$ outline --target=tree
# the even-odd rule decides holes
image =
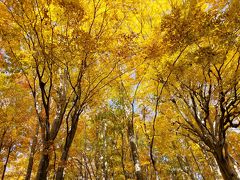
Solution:
[[[187,26],[187,31],[183,40],[180,40],[180,42],[189,46],[185,55],[178,64],[172,69],[174,76],[171,85],[173,94],[170,99],[185,122],[177,121],[184,130],[183,134],[205,149],[213,154],[217,162],[224,179],[239,179],[235,170],[234,165],[228,150],[228,142],[226,141],[227,131],[230,131],[230,128],[237,128],[240,124],[238,119],[239,113],[239,59],[239,45],[238,40],[239,32],[239,28],[235,23],[240,20],[234,14],[237,10],[234,8],[239,7],[239,3],[235,1],[230,4],[223,6],[211,7],[207,10],[202,10],[196,5],[193,11],[189,9],[189,14],[195,13],[195,17],[201,14],[211,18],[211,24],[206,24],[210,21],[197,22],[198,28],[201,28],[201,34],[192,36],[196,31],[194,21]],[[182,12],[178,7],[173,12],[171,16],[180,24],[185,24],[188,20],[186,20],[184,14],[179,15],[174,12]],[[176,25],[176,31],[180,25]],[[220,10],[225,7],[224,11]]]
[[[30,1],[21,2],[9,1],[2,1],[2,8],[6,15],[2,21],[10,21],[7,28],[5,23],[1,29],[4,36],[3,43],[7,53],[11,58],[12,63],[19,67],[20,71],[24,74],[31,90],[40,127],[43,146],[41,159],[39,165],[37,179],[46,179],[50,158],[50,152],[64,119],[66,119],[65,140],[59,165],[56,176],[59,180],[63,178],[63,172],[68,156],[69,150],[76,132],[79,117],[89,103],[93,100],[93,96],[110,81],[109,77],[112,73],[119,61],[107,58],[115,53],[109,44],[108,49],[101,44],[107,44],[109,40],[113,38],[118,30],[119,26],[112,26],[119,24],[114,19],[110,21],[115,12],[110,10],[111,5],[107,2],[93,1],[91,5],[93,9],[89,10],[89,15],[93,15],[92,19],[84,15],[86,4],[73,1],[54,1],[50,2],[46,1],[38,1],[34,2]],[[9,41],[10,36],[14,41]]]

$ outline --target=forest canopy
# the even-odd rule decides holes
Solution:
[[[240,0],[234,0],[31,0],[0,0],[0,171],[2,179],[35,179],[39,180],[54,179],[60,180],[65,179],[135,179],[140,180],[151,179],[233,180],[240,180],[240,16]]]

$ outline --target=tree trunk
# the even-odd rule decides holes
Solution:
[[[89,160],[87,158],[85,153],[83,154],[84,158],[85,170],[87,177],[86,179],[88,179],[92,180],[92,177],[90,169],[88,163]],[[89,179],[88,177],[89,174]],[[95,179],[97,179],[96,177]]]
[[[70,148],[75,135],[77,129],[78,119],[80,114],[78,113],[77,112],[73,118],[75,119],[72,120],[72,124],[71,128],[69,132],[67,132],[67,136],[65,141],[64,148],[62,152],[61,159],[61,163],[58,168],[57,170],[56,179],[59,180],[63,180],[63,174],[64,170],[68,157],[68,153]]]
[[[223,151],[223,150],[224,149],[220,148],[218,149],[214,152],[214,156],[216,160],[218,165],[223,178],[225,179],[223,180],[239,180],[239,178],[233,166],[229,160],[228,156],[228,152],[226,150],[225,153],[225,157]]]
[[[6,171],[7,165],[9,161],[9,157],[11,152],[12,152],[12,148],[13,144],[11,143],[8,148],[8,152],[6,160],[4,164],[2,175],[2,178],[0,179],[4,180],[5,173]]]
[[[128,137],[130,144],[131,151],[132,157],[134,164],[135,172],[137,179],[138,180],[143,180],[142,170],[141,167],[139,159],[139,157],[137,149],[136,140],[134,132],[133,122],[131,118],[129,121],[128,119]]]
[[[47,172],[49,164],[50,159],[49,150],[50,149],[49,134],[44,132],[46,132],[46,129],[45,128],[41,126],[41,134],[43,142],[43,149],[41,153],[41,158],[39,164],[37,173],[36,178],[36,180],[46,180],[47,178],[47,173],[49,172]]]
[[[126,169],[125,164],[124,160],[125,162],[125,151],[124,153],[125,149],[125,146],[124,135],[125,134],[121,133],[121,139],[122,143],[121,150],[121,163],[123,172],[125,179],[128,179],[128,175]]]
[[[44,153],[44,151],[41,157],[41,160],[40,161],[38,170],[36,178],[36,180],[46,180],[47,178],[47,170],[49,163],[49,155]]]
[[[29,160],[28,164],[27,171],[26,175],[25,180],[30,180],[31,176],[32,168],[33,168],[34,156],[36,151],[37,139],[39,129],[39,125],[37,125],[36,131],[33,138],[32,139],[32,143],[30,153]]]
[[[107,125],[104,119],[103,126],[103,147],[102,158],[103,156],[102,160],[102,164],[103,178],[104,180],[108,180],[108,169],[107,154],[107,142],[106,137]]]

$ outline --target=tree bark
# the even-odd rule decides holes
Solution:
[[[41,129],[41,133],[43,142],[43,149],[41,154],[41,158],[39,164],[37,173],[36,178],[36,180],[46,180],[47,178],[47,170],[49,165],[50,157],[49,152],[50,148],[49,131],[48,132],[49,127],[49,123],[45,123],[47,124],[45,128],[43,125],[40,125]],[[46,122],[48,121],[47,119]]]
[[[5,173],[6,171],[7,165],[9,161],[9,157],[12,151],[12,149],[13,143],[11,143],[8,148],[8,151],[6,160],[4,164],[2,175],[2,178],[0,179],[4,180]]]
[[[37,138],[39,129],[39,125],[37,125],[36,131],[32,139],[32,143],[30,153],[29,160],[28,164],[27,171],[25,178],[25,180],[30,180],[33,166],[35,151],[36,153]]]
[[[143,179],[142,171],[139,159],[139,157],[137,149],[136,140],[134,132],[133,122],[132,119],[129,119],[128,122],[128,137],[130,144],[131,151],[132,157],[134,164],[135,172],[137,179],[138,180],[143,180]]]
[[[122,131],[121,134],[121,139],[122,143],[121,150],[121,163],[123,172],[125,179],[128,179],[128,175],[126,169],[124,161],[125,161],[125,151],[124,153],[125,146],[124,135]]]
[[[106,136],[107,126],[105,121],[104,119],[103,126],[103,145],[104,151],[101,153],[103,153],[102,156],[103,157],[102,160],[102,167],[103,175],[103,179],[106,180],[108,179],[108,169],[107,154],[107,143]]]
[[[44,153],[44,151],[41,157],[41,160],[40,161],[38,170],[36,178],[36,180],[46,180],[47,178],[47,170],[49,163],[49,157],[48,153]]]
[[[61,157],[61,163],[58,168],[57,170],[56,179],[59,180],[63,180],[63,174],[64,170],[68,157],[68,153],[70,149],[71,145],[75,135],[77,128],[78,121],[80,114],[78,111],[73,117],[71,129],[67,132],[67,136],[65,142]]]
[[[223,149],[222,148],[219,148],[214,152],[214,156],[216,160],[218,165],[223,178],[225,179],[223,180],[239,180],[239,178],[236,171],[235,170],[228,157],[227,151],[225,151],[225,157],[223,151]]]

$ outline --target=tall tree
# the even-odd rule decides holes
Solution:
[[[4,46],[13,63],[18,66],[20,70],[25,76],[31,90],[40,127],[43,146],[42,151],[42,156],[40,161],[37,175],[37,179],[46,179],[48,166],[50,161],[50,152],[64,119],[66,120],[65,133],[65,140],[62,151],[61,158],[57,172],[56,178],[63,179],[63,172],[68,156],[69,150],[76,132],[79,116],[87,105],[93,100],[93,96],[110,81],[109,77],[120,60],[116,58],[109,58],[115,53],[109,44],[108,49],[101,44],[107,44],[115,36],[119,28],[119,21],[111,20],[115,13],[108,2],[94,0],[90,4],[86,2],[68,1],[3,1],[1,5],[3,10],[7,15],[2,19],[9,22],[9,27],[5,27],[6,23],[1,29],[4,36]],[[85,7],[90,8],[88,14],[85,14]],[[9,37],[14,38],[14,41],[9,41]],[[86,17],[88,15],[93,17]]]
[[[175,81],[172,83],[173,93],[170,99],[173,103],[185,122],[184,124],[180,123],[182,128],[185,129],[184,134],[202,147],[213,154],[217,162],[224,179],[237,179],[239,178],[230,157],[228,149],[228,142],[226,141],[227,131],[230,131],[230,128],[237,128],[240,124],[238,119],[239,113],[239,42],[239,28],[236,23],[240,19],[234,14],[240,12],[235,8],[239,6],[239,2],[233,1],[232,3],[219,5],[213,4],[205,9],[196,3],[194,9],[189,9],[187,15],[182,13],[180,6],[175,7],[170,15],[174,23],[173,32],[168,31],[168,35],[172,36],[176,33],[179,43],[172,39],[168,42],[174,43],[172,46],[178,50],[181,45],[189,46],[183,57],[172,70],[174,75],[171,79]],[[179,31],[182,25],[187,23],[189,14],[196,17],[200,15],[210,18],[199,22],[191,21],[186,27],[186,31],[183,31],[181,36]]]

